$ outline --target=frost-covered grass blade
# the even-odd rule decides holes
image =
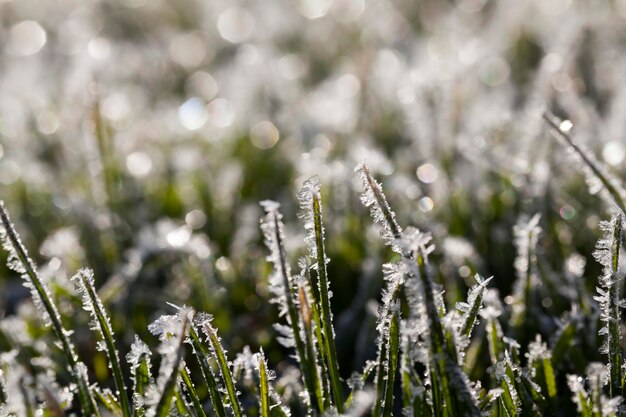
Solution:
[[[212,326],[210,317],[205,316],[200,325],[207,338],[209,344],[217,362],[228,396],[231,409],[235,417],[242,417],[241,405],[239,401],[238,394],[235,386],[235,382],[231,370],[231,366],[226,356],[226,353],[217,334],[216,329]]]
[[[215,415],[219,417],[226,417],[226,413],[224,405],[217,382],[210,364],[210,352],[202,342],[197,331],[195,323],[191,323],[189,330],[190,335],[190,339],[188,342],[192,345],[194,353],[199,364],[202,375],[206,383]]]
[[[335,343],[335,336],[332,324],[332,313],[330,303],[330,292],[326,267],[328,260],[325,250],[325,231],[323,226],[319,178],[313,177],[304,183],[298,196],[301,209],[300,215],[304,223],[305,230],[307,231],[306,240],[310,256],[315,262],[314,268],[316,272],[318,291],[313,293],[321,315],[321,327],[323,335],[323,353],[328,371],[334,404],[338,412],[342,413],[344,409],[344,398],[339,373]]]
[[[178,314],[173,316],[162,316],[150,326],[150,330],[155,334],[159,335],[161,342],[161,346],[160,351],[162,355],[162,360],[157,381],[157,399],[154,406],[148,412],[148,416],[153,417],[165,417],[169,415],[172,404],[172,400],[176,397],[176,393],[178,389],[178,381],[184,350],[184,342],[187,337],[188,329],[193,316],[193,311],[186,307],[180,309]]]
[[[0,238],[3,247],[8,253],[8,266],[22,276],[26,286],[31,290],[34,303],[39,307],[42,317],[46,323],[51,325],[54,332],[60,343],[66,359],[72,371],[71,374],[77,385],[79,401],[84,415],[100,415],[89,384],[85,365],[79,361],[72,343],[69,338],[69,332],[63,327],[58,309],[52,300],[49,290],[38,274],[35,264],[29,256],[11,222],[3,201],[0,201]]]
[[[107,354],[115,383],[122,413],[124,417],[128,417],[132,416],[132,412],[122,371],[117,350],[115,346],[114,335],[108,314],[105,309],[95,290],[94,282],[93,271],[89,269],[84,268],[79,270],[73,279],[77,284],[79,291],[83,296],[83,308],[91,314],[92,318],[92,327],[98,330],[104,344],[104,349]]]

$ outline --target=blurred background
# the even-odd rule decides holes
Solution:
[[[0,1],[0,193],[26,245],[65,313],[95,380],[110,381],[104,353],[95,351],[95,341],[69,279],[81,265],[94,268],[100,293],[111,310],[123,354],[136,334],[155,344],[145,326],[168,308],[167,301],[214,313],[217,327],[233,355],[247,345],[265,348],[273,368],[284,373],[288,360],[275,340],[276,307],[268,303],[266,250],[259,232],[260,200],[275,199],[284,206],[288,250],[293,268],[305,250],[295,195],[303,181],[314,174],[321,178],[339,356],[344,378],[373,356],[377,297],[382,283],[381,265],[390,257],[359,198],[360,182],[352,168],[365,159],[384,187],[401,225],[414,225],[433,233],[436,246],[433,262],[451,307],[464,296],[475,272],[491,277],[503,297],[510,294],[515,275],[512,227],[521,218],[542,213],[539,259],[542,279],[553,287],[541,304],[557,317],[569,310],[569,277],[587,263],[586,286],[594,289],[600,268],[590,257],[599,234],[597,223],[608,216],[604,205],[588,192],[581,170],[551,136],[540,115],[547,109],[572,122],[571,132],[620,178],[625,178],[626,70],[626,1],[558,0],[418,0],[269,0],[265,1],[165,0]],[[27,292],[2,261],[0,283],[0,350],[30,342],[19,333],[42,334]]]

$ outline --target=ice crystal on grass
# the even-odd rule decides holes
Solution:
[[[589,390],[588,397],[591,403],[591,411],[594,415],[609,416],[616,416],[622,401],[622,397],[618,395],[609,398],[604,394],[603,387],[610,382],[610,370],[604,364],[598,363],[592,363],[587,366],[586,372],[589,385]],[[581,388],[580,383],[570,376],[568,381],[573,392],[579,392]]]
[[[269,288],[274,297],[271,301],[279,305],[279,315],[286,317],[287,325],[280,323],[275,323],[273,327],[277,330],[279,343],[288,348],[295,347],[295,356],[302,370],[302,375],[306,388],[303,394],[306,403],[320,410],[324,408],[321,402],[317,403],[316,386],[318,379],[319,372],[316,362],[318,357],[316,347],[312,341],[311,332],[311,313],[305,287],[307,285],[309,269],[306,259],[302,259],[299,263],[302,272],[298,278],[291,275],[291,271],[284,248],[284,228],[278,203],[270,201],[265,201],[261,203],[266,212],[266,216],[262,220],[261,224],[266,246],[270,249],[270,254],[267,258],[273,265],[273,270],[269,278]],[[310,397],[312,396],[315,404],[311,404]]]
[[[40,312],[40,316],[47,326],[53,325],[51,315],[60,322],[60,316],[58,311],[56,305],[46,301],[52,299],[50,291],[46,282],[42,280],[37,271],[36,265],[29,255],[13,225],[4,206],[4,202],[0,200],[0,239],[3,249],[8,253],[7,266],[21,276],[24,282],[23,285],[29,289],[34,304]]]
[[[391,209],[383,192],[381,184],[376,181],[371,175],[368,166],[364,162],[356,166],[355,170],[359,175],[362,181],[364,190],[361,196],[361,202],[370,209],[371,215],[375,223],[378,223],[381,227],[380,233],[383,240],[397,251],[401,251],[397,245],[396,241],[401,238],[402,229],[395,220],[396,215]]]
[[[600,223],[600,227],[604,234],[597,244],[594,254],[595,259],[603,266],[603,272],[599,279],[600,286],[596,288],[598,294],[594,298],[600,305],[600,318],[605,324],[599,331],[599,335],[607,337],[601,348],[601,353],[608,354],[608,367],[611,377],[610,393],[615,394],[621,391],[622,381],[621,331],[620,327],[621,315],[621,308],[626,307],[625,300],[620,300],[620,292],[619,285],[623,278],[619,276],[620,252],[622,243],[623,223],[623,214],[619,212],[614,212],[609,222],[604,221]]]
[[[297,196],[300,205],[300,209],[298,216],[302,222],[305,232],[305,243],[307,247],[309,255],[314,261],[318,258],[318,253],[315,218],[314,205],[318,205],[321,213],[321,206],[320,183],[319,177],[313,176],[304,182],[300,191]],[[325,238],[322,227],[322,240],[326,239]],[[314,263],[312,267],[316,268],[319,266]],[[325,263],[330,262],[326,258]]]
[[[485,279],[478,274],[475,274],[476,284],[468,292],[467,301],[457,303],[456,307],[462,313],[462,325],[460,330],[460,334],[466,337],[469,337],[474,326],[478,315],[482,308],[482,304],[485,293],[487,289],[487,284],[494,278],[492,277]]]
[[[131,376],[132,374],[133,379],[136,378],[137,370],[140,365],[142,360],[146,359],[150,362],[151,352],[147,344],[140,339],[136,334],[135,338],[131,346],[130,350],[126,356],[126,360],[130,366]]]
[[[72,377],[77,386],[79,400],[84,413],[99,415],[89,384],[85,365],[79,361],[70,338],[71,332],[66,330],[63,326],[59,312],[52,299],[50,291],[37,272],[36,265],[29,256],[18,235],[4,207],[4,203],[0,200],[0,240],[4,249],[8,252],[8,266],[20,275],[24,281],[24,285],[29,288],[34,303],[37,307],[41,317],[46,325],[51,326],[56,335],[59,348],[63,351],[70,368]]]
[[[539,224],[540,215],[536,214],[528,221],[521,220],[515,225],[513,229],[517,254],[514,265],[517,273],[517,279],[514,286],[513,295],[514,301],[513,308],[512,321],[514,326],[520,326],[530,313],[530,308],[534,305],[532,300],[534,288],[538,285],[538,279],[536,270],[537,258],[536,254],[538,238],[541,231]]]
[[[321,332],[323,344],[322,351],[332,390],[332,404],[339,413],[343,412],[344,403],[335,344],[335,333],[333,325],[333,317],[330,302],[332,292],[329,287],[329,281],[327,271],[327,265],[329,261],[326,255],[325,242],[325,231],[323,220],[319,178],[315,176],[304,182],[298,196],[300,207],[299,217],[303,223],[305,231],[305,242],[308,248],[309,255],[314,263],[312,267],[315,271],[315,276],[311,275],[311,287],[314,301],[319,312]]]
[[[156,383],[156,389],[148,393],[146,399],[146,403],[151,406],[147,414],[149,416],[155,416],[159,417],[169,410],[169,404],[177,388],[180,370],[183,365],[182,360],[182,345],[187,337],[187,333],[190,323],[193,318],[194,312],[190,307],[182,306],[176,315],[163,315],[149,325],[149,330],[153,335],[158,336],[161,343],[159,349],[162,358]]]
[[[273,264],[273,270],[269,277],[269,290],[274,296],[271,301],[279,306],[279,316],[287,316],[288,323],[291,327],[293,316],[289,314],[295,302],[292,290],[295,286],[295,280],[291,273],[291,269],[286,257],[284,246],[285,235],[284,234],[284,226],[282,222],[282,215],[279,210],[280,206],[278,203],[271,201],[263,201],[261,204],[265,210],[266,214],[261,223],[261,228],[263,232],[265,244],[271,252],[266,259]],[[293,345],[293,341],[289,342]]]
[[[239,393],[234,386],[236,382],[233,376],[233,364],[227,359],[227,351],[222,347],[221,339],[217,334],[217,329],[212,326],[212,316],[207,314],[203,314],[198,317],[196,323],[201,328],[205,335],[211,351],[217,362],[229,401],[228,405],[231,409],[235,417],[242,417],[242,407],[239,400]]]

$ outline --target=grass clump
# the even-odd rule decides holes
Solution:
[[[78,359],[70,331],[65,330],[63,314],[71,314],[73,306],[57,306],[58,299],[37,271],[4,208],[0,204],[1,237],[9,258],[8,266],[23,277],[44,324],[51,327],[59,343],[37,359],[42,369],[29,369],[12,359],[24,353],[18,345],[3,359],[0,390],[3,415],[62,414],[166,417],[170,415],[227,417],[308,415],[437,416],[449,417],[563,415],[563,410],[576,410],[583,416],[619,416],[626,382],[621,342],[622,272],[620,261],[624,215],[618,189],[592,161],[560,129],[558,133],[598,178],[616,207],[610,221],[601,224],[604,235],[598,242],[594,255],[603,268],[596,294],[591,300],[583,287],[574,287],[570,313],[561,319],[552,315],[542,298],[550,286],[542,285],[541,218],[537,215],[514,226],[517,277],[511,295],[503,299],[492,285],[498,278],[484,278],[476,273],[465,298],[450,306],[437,270],[438,255],[432,235],[413,226],[401,227],[382,189],[365,163],[355,168],[362,185],[361,202],[368,208],[385,245],[390,249],[390,260],[382,265],[383,287],[376,310],[374,355],[346,381],[337,347],[336,321],[333,317],[330,260],[326,252],[333,239],[327,236],[322,215],[323,200],[320,180],[316,176],[304,182],[298,197],[307,255],[299,260],[300,274],[293,274],[286,242],[290,242],[279,202],[262,201],[261,229],[272,269],[266,285],[281,321],[274,326],[284,352],[295,355],[290,367],[274,370],[262,347],[254,355],[249,347],[233,357],[218,334],[216,319],[211,314],[169,304],[176,313],[160,315],[147,329],[159,341],[158,372],[153,378],[152,348],[136,334],[123,366],[113,326],[114,319],[99,295],[93,270],[81,268],[73,279],[79,297],[65,296],[73,302],[79,300],[90,316],[91,326],[99,335],[98,348],[106,353],[115,391],[105,384],[89,383],[87,366]],[[603,343],[596,353],[605,356],[606,362],[586,361],[580,350],[587,336],[577,334],[583,325],[595,328]],[[561,323],[553,338],[540,332],[546,321]],[[70,381],[57,380],[58,361],[67,365]],[[581,315],[582,309],[597,315]]]

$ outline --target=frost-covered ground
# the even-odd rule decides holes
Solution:
[[[267,283],[271,269],[258,220],[266,214],[258,202],[273,199],[282,204],[286,253],[297,293],[298,258],[313,239],[298,219],[298,193],[306,179],[317,174],[320,182],[339,371],[345,380],[381,353],[377,329],[389,332],[393,317],[378,313],[379,304],[393,311],[391,299],[379,295],[384,282],[382,263],[395,260],[358,198],[364,186],[353,168],[364,159],[383,188],[399,224],[432,233],[435,249],[430,258],[434,280],[446,290],[437,300],[452,310],[474,284],[474,274],[492,277],[485,308],[473,336],[474,367],[465,373],[488,389],[502,386],[502,362],[488,353],[485,323],[501,322],[503,334],[520,342],[521,367],[546,354],[534,337],[539,333],[560,361],[555,368],[558,392],[552,411],[573,412],[566,375],[602,375],[609,369],[587,364],[616,359],[598,351],[606,335],[596,336],[605,295],[593,300],[598,284],[611,292],[612,279],[597,281],[603,269],[591,256],[614,199],[608,185],[626,180],[626,61],[626,1],[366,0],[171,1],[161,0],[65,1],[0,0],[0,195],[55,302],[91,381],[112,388],[115,379],[82,311],[71,278],[81,267],[93,268],[95,285],[109,313],[122,360],[137,335],[156,353],[159,342],[147,326],[161,314],[175,312],[167,302],[210,313],[232,359],[248,345],[255,353],[263,346],[270,368],[277,371],[276,394],[292,404],[303,385],[288,351],[280,346],[272,324],[280,320],[270,299],[276,295]],[[40,342],[53,340],[53,333],[44,329],[17,274],[4,266],[0,271],[0,346],[6,363],[38,367],[42,357],[61,361]],[[586,167],[561,138],[554,138],[543,115],[547,111],[556,115],[555,123],[600,164],[610,182],[585,185]],[[527,325],[522,325],[525,270],[533,270],[533,311]],[[567,341],[575,350],[558,351],[555,336],[573,322],[580,336]],[[243,408],[256,406],[246,379],[241,377]],[[62,366],[54,370],[62,386],[68,386],[68,374]],[[394,415],[404,406],[399,382]],[[0,380],[14,382],[6,365]],[[621,280],[624,267],[616,265],[614,279]],[[200,388],[199,399],[207,400],[207,388]],[[247,355],[257,368],[263,360]],[[293,414],[304,414],[304,408],[292,407]],[[402,319],[410,319],[405,302]]]

